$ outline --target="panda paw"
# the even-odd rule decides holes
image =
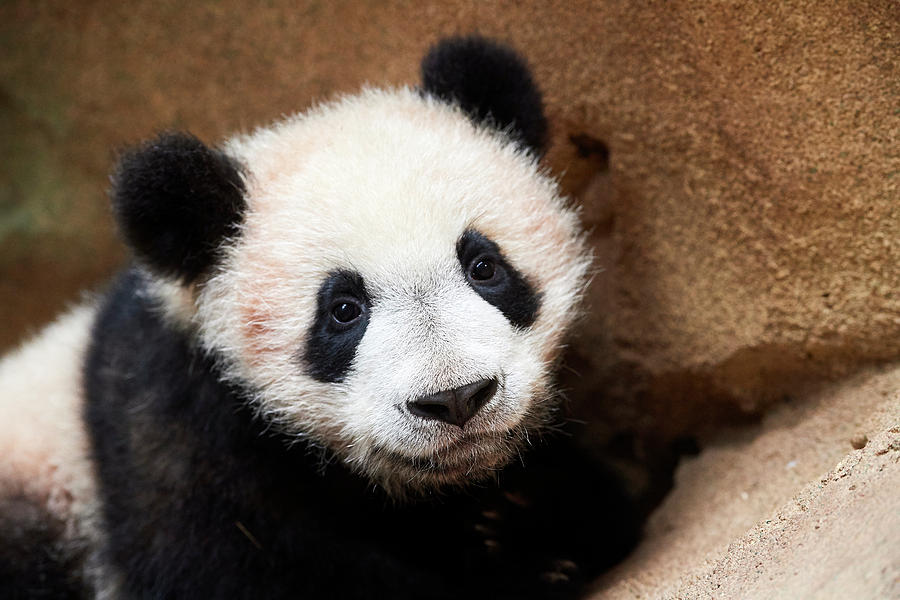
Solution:
[[[542,509],[527,492],[520,490],[511,491],[506,490],[475,514],[470,524],[488,564],[494,565],[491,572],[495,578],[498,573],[505,573],[510,587],[522,590],[522,597],[547,598],[573,598],[586,580],[580,566],[559,547],[548,548],[546,526],[543,519],[534,520],[535,514]]]

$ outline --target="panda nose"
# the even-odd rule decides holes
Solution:
[[[496,392],[498,383],[496,379],[485,379],[470,384],[424,396],[406,404],[411,413],[422,418],[432,420],[438,420],[461,427],[475,415],[493,396]]]

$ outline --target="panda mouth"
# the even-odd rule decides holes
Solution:
[[[374,453],[388,463],[390,469],[400,472],[412,473],[420,477],[445,479],[460,478],[472,475],[483,475],[485,471],[493,471],[506,464],[510,455],[510,440],[505,440],[503,436],[478,435],[461,438],[429,455],[412,457],[380,446]]]

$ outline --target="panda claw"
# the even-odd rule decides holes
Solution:
[[[564,573],[556,571],[548,571],[543,573],[542,573],[540,577],[543,582],[551,584],[561,584],[568,583],[570,580],[569,576]]]
[[[575,562],[567,559],[559,559],[552,562],[554,570],[561,572],[574,573],[580,570],[578,566]]]
[[[521,494],[517,492],[505,492],[503,494],[507,501],[521,508],[527,508],[531,506],[531,502],[528,498]]]

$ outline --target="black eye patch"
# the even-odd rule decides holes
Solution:
[[[456,246],[458,259],[470,286],[486,301],[499,309],[514,326],[525,328],[531,326],[536,319],[540,303],[538,295],[520,272],[515,269],[504,257],[495,243],[475,230],[468,230],[459,239]]]
[[[337,383],[344,380],[352,364],[357,347],[365,332],[368,323],[371,303],[362,278],[358,273],[342,270],[330,273],[320,286],[317,296],[316,316],[310,330],[303,358],[310,376],[322,382]]]

